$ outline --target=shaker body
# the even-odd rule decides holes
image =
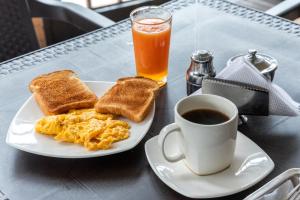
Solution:
[[[186,81],[187,95],[189,95],[202,87],[202,80],[206,77],[215,77],[216,73],[213,64],[213,58],[212,53],[206,50],[199,50],[195,52],[194,52],[191,57],[191,63],[186,73]]]

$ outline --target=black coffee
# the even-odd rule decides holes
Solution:
[[[182,117],[189,121],[200,124],[209,125],[219,124],[225,122],[229,120],[229,117],[222,113],[221,112],[209,109],[195,109],[197,110],[192,110],[182,114]]]

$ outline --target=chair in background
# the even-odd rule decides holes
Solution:
[[[83,31],[87,32],[114,24],[113,21],[91,10],[72,3],[65,3],[54,0],[0,0],[0,62],[4,61],[17,56],[30,52],[39,48],[39,47],[32,22],[32,17],[39,17],[47,19],[51,19],[69,23]]]
[[[284,1],[270,9],[265,12],[272,15],[278,16],[292,20],[296,23],[300,24],[300,0],[286,0]]]
[[[284,1],[275,6],[270,9],[266,11],[266,13],[277,16],[281,16],[294,9],[298,7],[299,5],[300,7],[300,0],[284,0]]]

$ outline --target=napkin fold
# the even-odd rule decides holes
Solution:
[[[300,104],[292,99],[289,94],[280,87],[266,78],[265,76],[261,74],[259,70],[249,62],[242,58],[238,58],[231,62],[228,62],[226,67],[219,73],[217,74],[216,78],[218,78],[235,81],[243,82],[248,84],[252,84],[269,90],[269,115],[293,116],[296,116],[300,114],[299,110]],[[201,89],[193,93],[197,94],[201,93]]]

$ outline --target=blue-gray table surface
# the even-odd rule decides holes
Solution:
[[[221,0],[207,0],[191,1],[179,0],[163,5],[174,13],[169,69],[168,83],[166,87],[162,89],[156,101],[156,111],[153,123],[145,138],[133,149],[126,152],[111,156],[88,159],[58,159],[39,156],[19,151],[5,144],[6,132],[11,121],[19,108],[30,95],[28,84],[32,78],[40,74],[61,69],[72,69],[84,80],[95,80],[114,81],[121,77],[135,75],[133,48],[129,21],[125,20],[111,27],[96,31],[62,43],[29,54],[0,64],[0,197],[5,196],[11,200],[82,199],[103,199],[107,200],[120,199],[126,200],[141,199],[186,199],[162,183],[151,169],[146,159],[144,151],[144,143],[150,138],[158,134],[161,128],[169,123],[173,122],[173,107],[178,100],[186,95],[185,82],[185,72],[190,62],[190,56],[194,49],[208,49],[214,52],[214,64],[218,72],[222,69],[229,58],[240,53],[246,53],[250,47],[273,56],[278,60],[279,66],[274,81],[283,88],[296,100],[300,101],[300,27],[288,21],[252,10]],[[250,138],[269,154],[275,163],[275,168],[269,176],[248,190],[226,197],[221,199],[242,199],[268,181],[289,168],[300,167],[300,118],[279,116],[257,117],[252,116],[247,124],[239,127],[240,131]]]

